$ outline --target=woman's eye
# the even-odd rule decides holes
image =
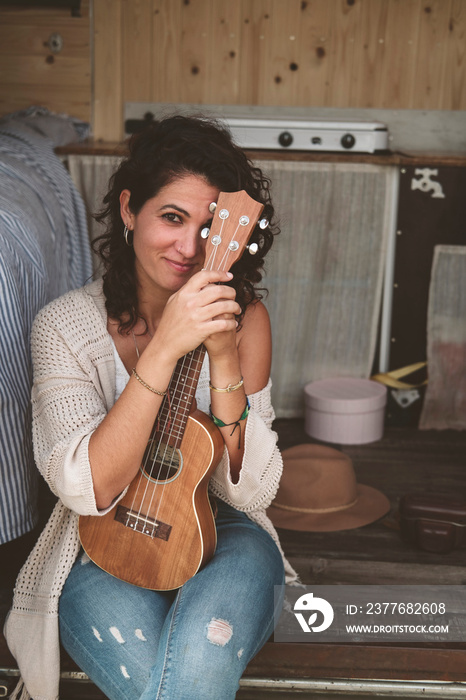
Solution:
[[[181,222],[181,219],[179,215],[173,212],[168,212],[164,214],[163,213],[163,218],[164,218],[169,221],[174,222]]]

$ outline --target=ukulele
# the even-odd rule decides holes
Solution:
[[[216,527],[208,492],[208,483],[223,454],[224,444],[221,433],[208,416],[195,407],[195,393],[206,350],[202,344],[178,360],[156,419],[138,473],[131,483],[126,494],[113,509],[103,516],[79,516],[79,534],[83,548],[94,563],[115,577],[141,587],[154,590],[171,590],[180,587],[211,559],[216,549]],[[247,245],[251,254],[257,253],[257,244],[246,245],[264,206],[250,198],[245,191],[233,193],[221,193],[217,203],[211,205],[211,213],[216,208],[211,227],[203,229],[201,236],[207,239],[204,269],[227,271],[241,256]],[[267,226],[266,220],[261,220],[261,227]]]

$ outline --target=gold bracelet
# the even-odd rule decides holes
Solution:
[[[209,380],[209,387],[212,391],[220,393],[230,393],[237,390],[243,386],[244,382],[242,377],[238,383],[234,385],[230,384],[225,388],[218,388],[213,386]]]
[[[156,389],[147,384],[138,374],[135,368],[132,368],[132,373],[135,378],[136,379],[147,389],[153,393],[158,395],[162,397],[166,396],[167,392],[165,391],[163,392]]]

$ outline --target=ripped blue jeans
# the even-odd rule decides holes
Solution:
[[[284,586],[284,572],[282,558],[273,538],[242,513],[219,501],[217,524],[218,543],[215,555],[207,565],[177,591],[157,592],[140,588],[114,578],[92,563],[84,553],[79,556],[65,584],[60,601],[60,633],[63,646],[78,665],[111,700],[234,700],[244,668],[272,634],[274,619],[274,586]]]

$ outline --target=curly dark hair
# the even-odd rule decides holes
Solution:
[[[244,190],[255,200],[264,204],[263,217],[269,220],[269,227],[263,231],[257,224],[249,240],[258,244],[257,255],[244,255],[232,267],[233,279],[229,284],[235,288],[237,301],[241,308],[240,322],[248,305],[261,298],[266,290],[257,286],[261,282],[265,256],[271,247],[274,237],[279,231],[270,197],[270,181],[259,168],[254,166],[239,147],[235,145],[227,128],[217,121],[200,117],[175,115],[152,123],[130,139],[129,154],[110,179],[108,192],[103,201],[105,207],[94,218],[107,225],[105,233],[94,240],[93,247],[104,263],[103,286],[107,311],[112,318],[119,320],[119,332],[131,330],[140,317],[138,305],[134,250],[126,245],[123,234],[124,226],[120,213],[120,193],[126,189],[131,192],[129,205],[133,214],[138,214],[146,202],[174,180],[187,174],[203,176],[209,184],[225,192]]]

